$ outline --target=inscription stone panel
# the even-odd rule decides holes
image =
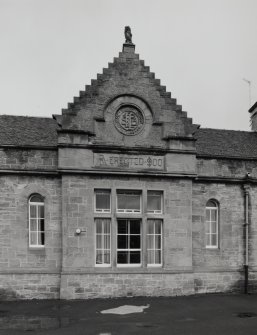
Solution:
[[[94,153],[94,167],[111,168],[115,168],[140,169],[147,169],[164,170],[164,156],[146,155],[126,155],[120,154],[98,153]]]

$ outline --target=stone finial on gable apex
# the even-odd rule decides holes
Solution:
[[[124,35],[125,33],[125,43],[132,43],[132,37],[131,28],[129,26],[125,26]]]
[[[125,38],[125,43],[123,45],[123,52],[128,53],[134,53],[135,49],[135,46],[132,41],[132,37],[131,28],[129,26],[125,26],[124,32]]]

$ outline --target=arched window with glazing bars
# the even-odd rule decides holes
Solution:
[[[29,246],[32,247],[44,247],[45,245],[45,207],[44,198],[39,194],[34,194],[30,196],[29,201]]]

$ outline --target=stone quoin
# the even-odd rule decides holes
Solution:
[[[135,52],[130,28],[126,27],[124,48],[108,67],[69,104],[68,108],[50,118],[42,118],[4,115],[0,115],[0,265],[0,299],[83,299],[105,297],[136,296],[169,296],[211,292],[256,291],[257,267],[257,163],[256,103],[250,110],[253,128],[251,132],[203,128],[193,123],[186,113]]]

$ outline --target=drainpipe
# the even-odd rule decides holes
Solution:
[[[248,294],[248,283],[249,263],[249,187],[250,189],[249,185],[244,185],[245,201],[245,224],[244,222],[245,230],[245,255],[244,272],[245,276],[244,289],[244,293],[247,294]]]

